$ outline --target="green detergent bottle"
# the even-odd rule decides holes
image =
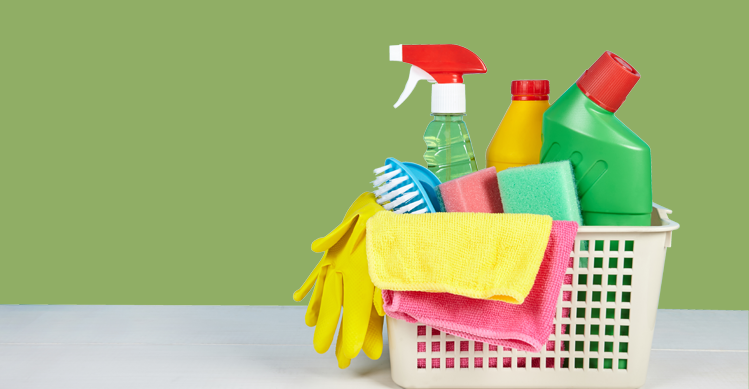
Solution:
[[[584,225],[599,226],[649,226],[652,203],[651,155],[649,146],[614,115],[640,77],[639,73],[621,58],[607,51],[545,112],[543,119],[543,144],[541,152],[541,162],[570,160],[575,170],[575,176]]]

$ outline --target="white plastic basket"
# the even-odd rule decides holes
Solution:
[[[579,228],[570,261],[574,265],[566,270],[572,283],[565,281],[558,300],[554,331],[548,340],[555,342],[553,350],[532,353],[495,347],[445,334],[419,323],[413,324],[387,317],[392,380],[403,388],[638,388],[645,383],[659,298],[666,251],[671,244],[671,234],[680,226],[667,218],[671,211],[654,203],[650,227],[583,226]],[[569,346],[562,352],[564,341]],[[452,341],[452,351],[447,351]]]

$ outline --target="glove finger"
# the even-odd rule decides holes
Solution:
[[[343,352],[345,356],[351,359],[355,358],[361,350],[367,330],[369,322],[372,305],[374,288],[373,287],[367,273],[350,273],[344,275],[343,281],[344,291],[344,297],[343,301],[344,305],[342,324],[345,324],[345,331],[343,331]]]
[[[362,349],[369,358],[375,360],[381,356],[383,347],[383,343],[382,330],[384,317],[379,315],[373,305],[371,313],[370,319]]]
[[[329,348],[332,342],[338,322],[340,314],[342,299],[342,279],[339,273],[330,271],[326,277],[317,325],[313,337],[313,343],[316,351],[321,354],[326,352]]]
[[[309,292],[312,287],[315,283],[318,278],[319,273],[324,264],[328,262],[326,259],[327,255],[325,254],[321,259],[307,278],[299,289],[294,292],[293,297],[294,301],[301,301]]]
[[[379,316],[385,316],[383,305],[384,303],[382,295],[382,291],[380,288],[376,287],[374,289],[373,300],[373,304],[376,311]]]
[[[313,293],[308,304],[305,316],[305,322],[310,328],[317,324],[324,288],[326,278],[329,266],[325,266],[320,269]]]
[[[344,332],[344,328],[343,323],[339,329],[338,337],[337,339],[335,353],[338,363],[339,368],[344,369],[350,365],[351,359],[346,357],[343,352],[342,347],[342,333]]]
[[[328,250],[341,240],[351,229],[355,224],[358,215],[354,215],[346,219],[327,235],[324,237],[316,239],[312,244],[312,251],[321,252]]]

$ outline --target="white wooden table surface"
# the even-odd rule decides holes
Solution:
[[[391,380],[387,347],[378,361],[369,360],[361,352],[348,369],[339,370],[332,349],[324,355],[317,354],[312,347],[313,329],[303,325],[304,307],[248,306],[86,306],[0,305],[0,389],[51,388],[398,388]],[[749,311],[707,311],[659,310],[646,388],[748,388],[748,354]]]

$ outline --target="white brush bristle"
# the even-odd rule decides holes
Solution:
[[[414,192],[409,192],[404,194],[393,201],[383,206],[387,210],[391,210],[403,204],[411,199],[415,197],[419,194],[417,191],[412,191]]]
[[[377,200],[378,204],[382,204],[404,193],[415,186],[412,182],[411,184],[405,186],[391,192],[389,192]]]
[[[377,177],[372,183],[374,187],[378,187],[387,181],[399,174],[402,171],[399,169],[395,170],[395,171],[383,174],[383,175]]]
[[[420,205],[424,203],[424,199],[421,199],[417,201],[399,208],[398,209],[394,211],[394,213],[399,214],[407,213],[412,210],[416,208]]]
[[[374,170],[374,174],[377,175],[378,175],[390,169],[391,167],[391,165],[387,165],[382,167],[381,167]]]
[[[398,177],[391,180],[386,184],[382,186],[378,189],[374,191],[375,196],[379,197],[385,194],[398,185],[403,182],[409,179],[406,175],[402,177]]]

